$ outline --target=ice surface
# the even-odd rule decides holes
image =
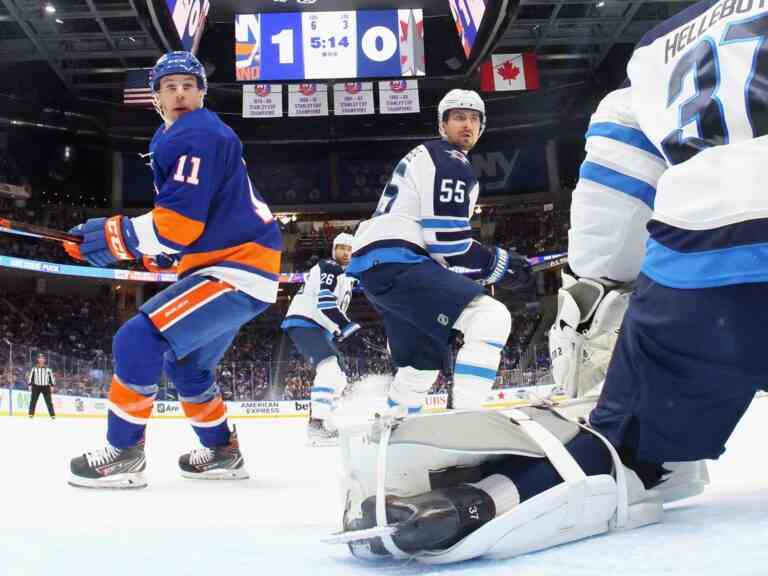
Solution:
[[[587,575],[614,576],[677,574],[730,576],[768,574],[768,466],[765,446],[768,435],[768,397],[756,400],[730,442],[726,454],[711,466],[712,484],[704,494],[669,508],[662,524],[624,533],[616,533],[503,562],[475,561],[447,567],[431,567],[398,561],[366,566],[351,558],[344,547],[332,547],[319,542],[320,537],[339,528],[341,494],[338,487],[340,464],[336,448],[305,448],[305,423],[302,419],[237,421],[250,480],[230,483],[187,480],[177,475],[177,455],[197,445],[192,431],[182,420],[151,421],[147,436],[148,488],[134,491],[101,491],[76,489],[66,485],[68,459],[82,451],[103,446],[105,420],[0,418],[0,445],[4,448],[0,468],[0,576],[43,575],[129,575],[134,576],[185,575],[250,576],[459,574],[469,576],[576,576]]]

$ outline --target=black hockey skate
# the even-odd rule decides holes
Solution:
[[[236,429],[233,425],[229,443],[223,446],[211,448],[203,447],[184,454],[179,459],[179,466],[183,477],[194,479],[217,480],[231,480],[248,479],[249,475],[244,466],[244,461],[240,451]]]
[[[329,446],[337,446],[339,442],[339,435],[338,430],[328,425],[326,420],[319,419],[310,417],[307,430],[307,445],[312,447]]]
[[[430,550],[446,550],[495,517],[495,505],[487,493],[468,484],[464,484],[409,497],[386,496],[387,522],[395,529],[391,539],[401,551],[411,554]],[[375,496],[371,496],[362,502],[362,519],[349,520],[345,514],[344,531],[368,529],[375,526]],[[388,555],[379,537],[365,541],[352,542],[349,546],[353,555],[369,559],[373,555]]]
[[[71,460],[69,484],[73,486],[91,488],[127,489],[147,487],[147,482],[144,474],[145,464],[144,439],[135,447],[119,449],[108,444],[105,448],[84,454]]]

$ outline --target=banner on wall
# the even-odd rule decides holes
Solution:
[[[324,116],[328,116],[328,105],[327,88],[325,84],[313,83],[303,83],[301,84],[292,84],[288,86],[289,102],[289,116],[294,117],[303,117]]]
[[[395,80],[386,82],[379,82],[380,114],[399,114],[416,113],[420,112],[418,85],[418,80]]]
[[[282,117],[283,113],[283,92],[281,84],[252,84],[243,86],[243,91],[242,116],[246,118],[267,118]]]
[[[226,401],[228,416],[232,418],[290,418],[308,417],[310,404],[308,400],[299,400]],[[104,398],[94,398],[53,394],[53,406],[58,417],[83,418],[105,417],[108,410],[108,400]],[[533,399],[562,392],[551,385],[545,386],[539,386],[496,389],[485,399],[484,408],[499,409],[524,404]],[[25,416],[29,411],[30,393],[26,390],[0,390],[0,416],[8,416],[10,411],[15,416]],[[152,418],[165,419],[184,419],[185,415],[178,401],[155,401]],[[447,394],[431,394],[426,397],[425,412],[440,412],[447,409]],[[41,417],[47,417],[47,412],[44,402],[39,402],[36,413]]]
[[[350,82],[348,83],[338,83],[333,85],[334,99],[334,114],[339,116],[342,115],[359,115],[374,114],[373,82]]]

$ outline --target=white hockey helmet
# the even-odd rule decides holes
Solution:
[[[336,257],[335,256],[336,251],[336,247],[340,245],[352,247],[354,238],[352,234],[346,233],[340,233],[335,237],[333,241],[332,252],[332,256]]]
[[[454,109],[466,109],[476,111],[480,113],[480,128],[479,137],[483,134],[486,124],[486,114],[484,102],[478,93],[472,90],[452,89],[441,100],[438,106],[438,126],[441,137],[445,137],[445,132],[442,125],[447,118],[447,112]]]

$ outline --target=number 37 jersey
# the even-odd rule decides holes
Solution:
[[[765,173],[768,168],[768,2],[764,0],[705,0],[688,8],[649,32],[637,46],[627,68],[631,89],[631,110],[638,126],[668,164],[656,183],[655,197],[651,198],[652,215],[648,225],[649,238],[642,271],[664,285],[676,287],[702,287],[768,280],[768,185]]]
[[[253,297],[265,302],[276,302],[282,243],[280,230],[265,202],[251,184],[242,155],[242,145],[237,135],[212,112],[202,108],[182,115],[169,129],[159,128],[150,145],[152,167],[157,195],[153,211],[132,220],[139,240],[139,251],[145,254],[178,253],[180,257],[178,272],[180,278],[193,274],[209,275],[225,281]]]

